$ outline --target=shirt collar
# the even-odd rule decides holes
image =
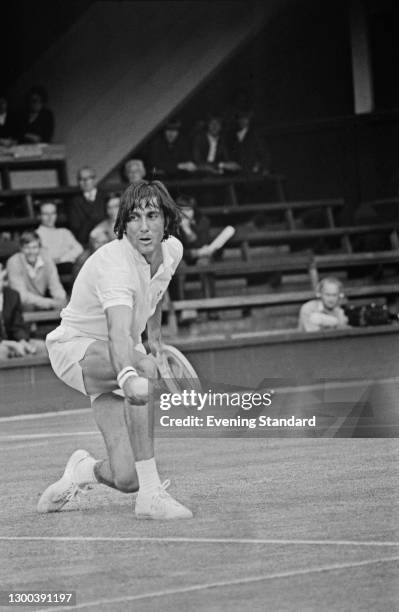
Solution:
[[[124,235],[122,239],[122,243],[127,251],[132,254],[136,262],[142,265],[151,266],[144,257],[137,249],[132,246],[126,235]],[[171,270],[173,263],[173,259],[167,248],[166,241],[162,241],[161,245],[162,251],[163,260],[154,276],[163,270]]]
[[[30,265],[27,261],[24,255],[22,255],[23,257],[24,263],[27,269],[29,276],[34,277],[36,273],[40,268],[44,266],[44,262],[41,256],[42,255],[39,255],[34,266]]]

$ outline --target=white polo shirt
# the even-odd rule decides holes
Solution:
[[[75,280],[69,305],[61,311],[61,324],[77,330],[77,335],[102,340],[108,340],[108,330],[105,313],[105,309],[111,306],[124,305],[131,307],[134,311],[132,337],[138,343],[149,319],[166,290],[183,254],[183,247],[180,241],[172,236],[162,243],[163,261],[154,276],[151,278],[150,266],[142,255],[131,245],[126,236],[121,240],[116,239],[100,248],[86,261]]]

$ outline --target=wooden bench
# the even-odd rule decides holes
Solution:
[[[334,209],[342,209],[344,206],[344,199],[324,199],[326,200],[302,201],[268,203],[246,204],[238,206],[216,206],[201,208],[201,212],[210,217],[216,217],[220,220],[226,219],[226,223],[231,222],[254,213],[262,213],[266,215],[273,213],[280,212],[284,214],[289,229],[293,230],[297,229],[295,216],[295,212],[312,209],[320,209],[324,211],[326,220],[327,227],[333,228],[336,227],[334,216]]]
[[[21,206],[24,212],[24,217],[17,218],[4,218],[0,219],[0,228],[7,227],[14,227],[25,226],[30,227],[38,222],[36,219],[34,207],[35,200],[51,199],[55,198],[68,199],[81,192],[78,186],[58,186],[56,187],[49,187],[25,189],[6,189],[0,190],[0,201],[7,203],[12,202]]]
[[[376,233],[382,233],[389,234],[391,245],[393,249],[399,248],[399,240],[397,231],[399,227],[399,222],[394,223],[383,223],[371,225],[351,226],[328,228],[295,230],[287,231],[252,231],[238,230],[228,243],[228,247],[240,246],[244,259],[251,259],[250,245],[262,245],[304,243],[309,248],[311,243],[323,238],[327,239],[340,238],[342,249],[347,253],[353,253],[353,248],[349,238],[353,236]],[[221,230],[215,230],[216,235]]]
[[[290,304],[301,304],[314,298],[314,291],[310,290],[306,291],[301,291],[270,293],[255,295],[244,295],[224,297],[219,297],[189,300],[180,300],[175,302],[171,302],[169,306],[169,313],[172,318],[175,317],[175,313],[184,310],[226,310],[267,306],[272,306]],[[399,295],[399,283],[390,284],[372,285],[364,287],[348,287],[345,291],[346,297],[356,299],[361,298],[384,297],[395,295]]]
[[[175,275],[177,279],[178,291],[179,300],[185,299],[185,283],[187,279],[197,276],[201,284],[204,298],[213,297],[215,280],[221,278],[247,278],[253,275],[261,273],[269,274],[277,272],[284,273],[309,273],[310,286],[314,287],[319,279],[319,273],[332,270],[341,270],[349,268],[399,264],[399,250],[391,250],[389,251],[356,253],[346,254],[314,255],[311,250],[304,254],[270,255],[247,261],[236,260],[209,263],[205,265],[200,264],[189,266],[183,263],[178,268]]]
[[[194,276],[198,276],[200,280],[204,297],[208,298],[214,296],[214,285],[215,279],[222,278],[229,278],[248,277],[252,275],[263,273],[268,274],[279,272],[308,272],[314,257],[311,252],[303,255],[296,255],[290,254],[277,256],[272,256],[251,261],[243,261],[215,262],[204,265],[200,264],[189,266],[183,263],[178,268],[175,275],[177,281],[178,295],[179,299],[184,299],[185,295],[185,285],[186,279]]]

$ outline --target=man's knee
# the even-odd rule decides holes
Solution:
[[[144,377],[150,379],[157,379],[157,367],[155,361],[150,357],[143,357],[138,364],[136,368],[139,374]]]
[[[115,487],[120,491],[124,493],[132,493],[138,491],[139,487],[138,479],[135,470],[130,471],[115,473],[113,478]]]

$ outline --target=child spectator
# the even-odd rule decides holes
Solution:
[[[56,267],[48,254],[42,249],[39,235],[33,231],[24,231],[20,239],[20,252],[10,257],[7,263],[7,269],[10,287],[19,292],[22,304],[23,310],[37,310],[59,309],[66,305],[66,293],[61,284]]]

